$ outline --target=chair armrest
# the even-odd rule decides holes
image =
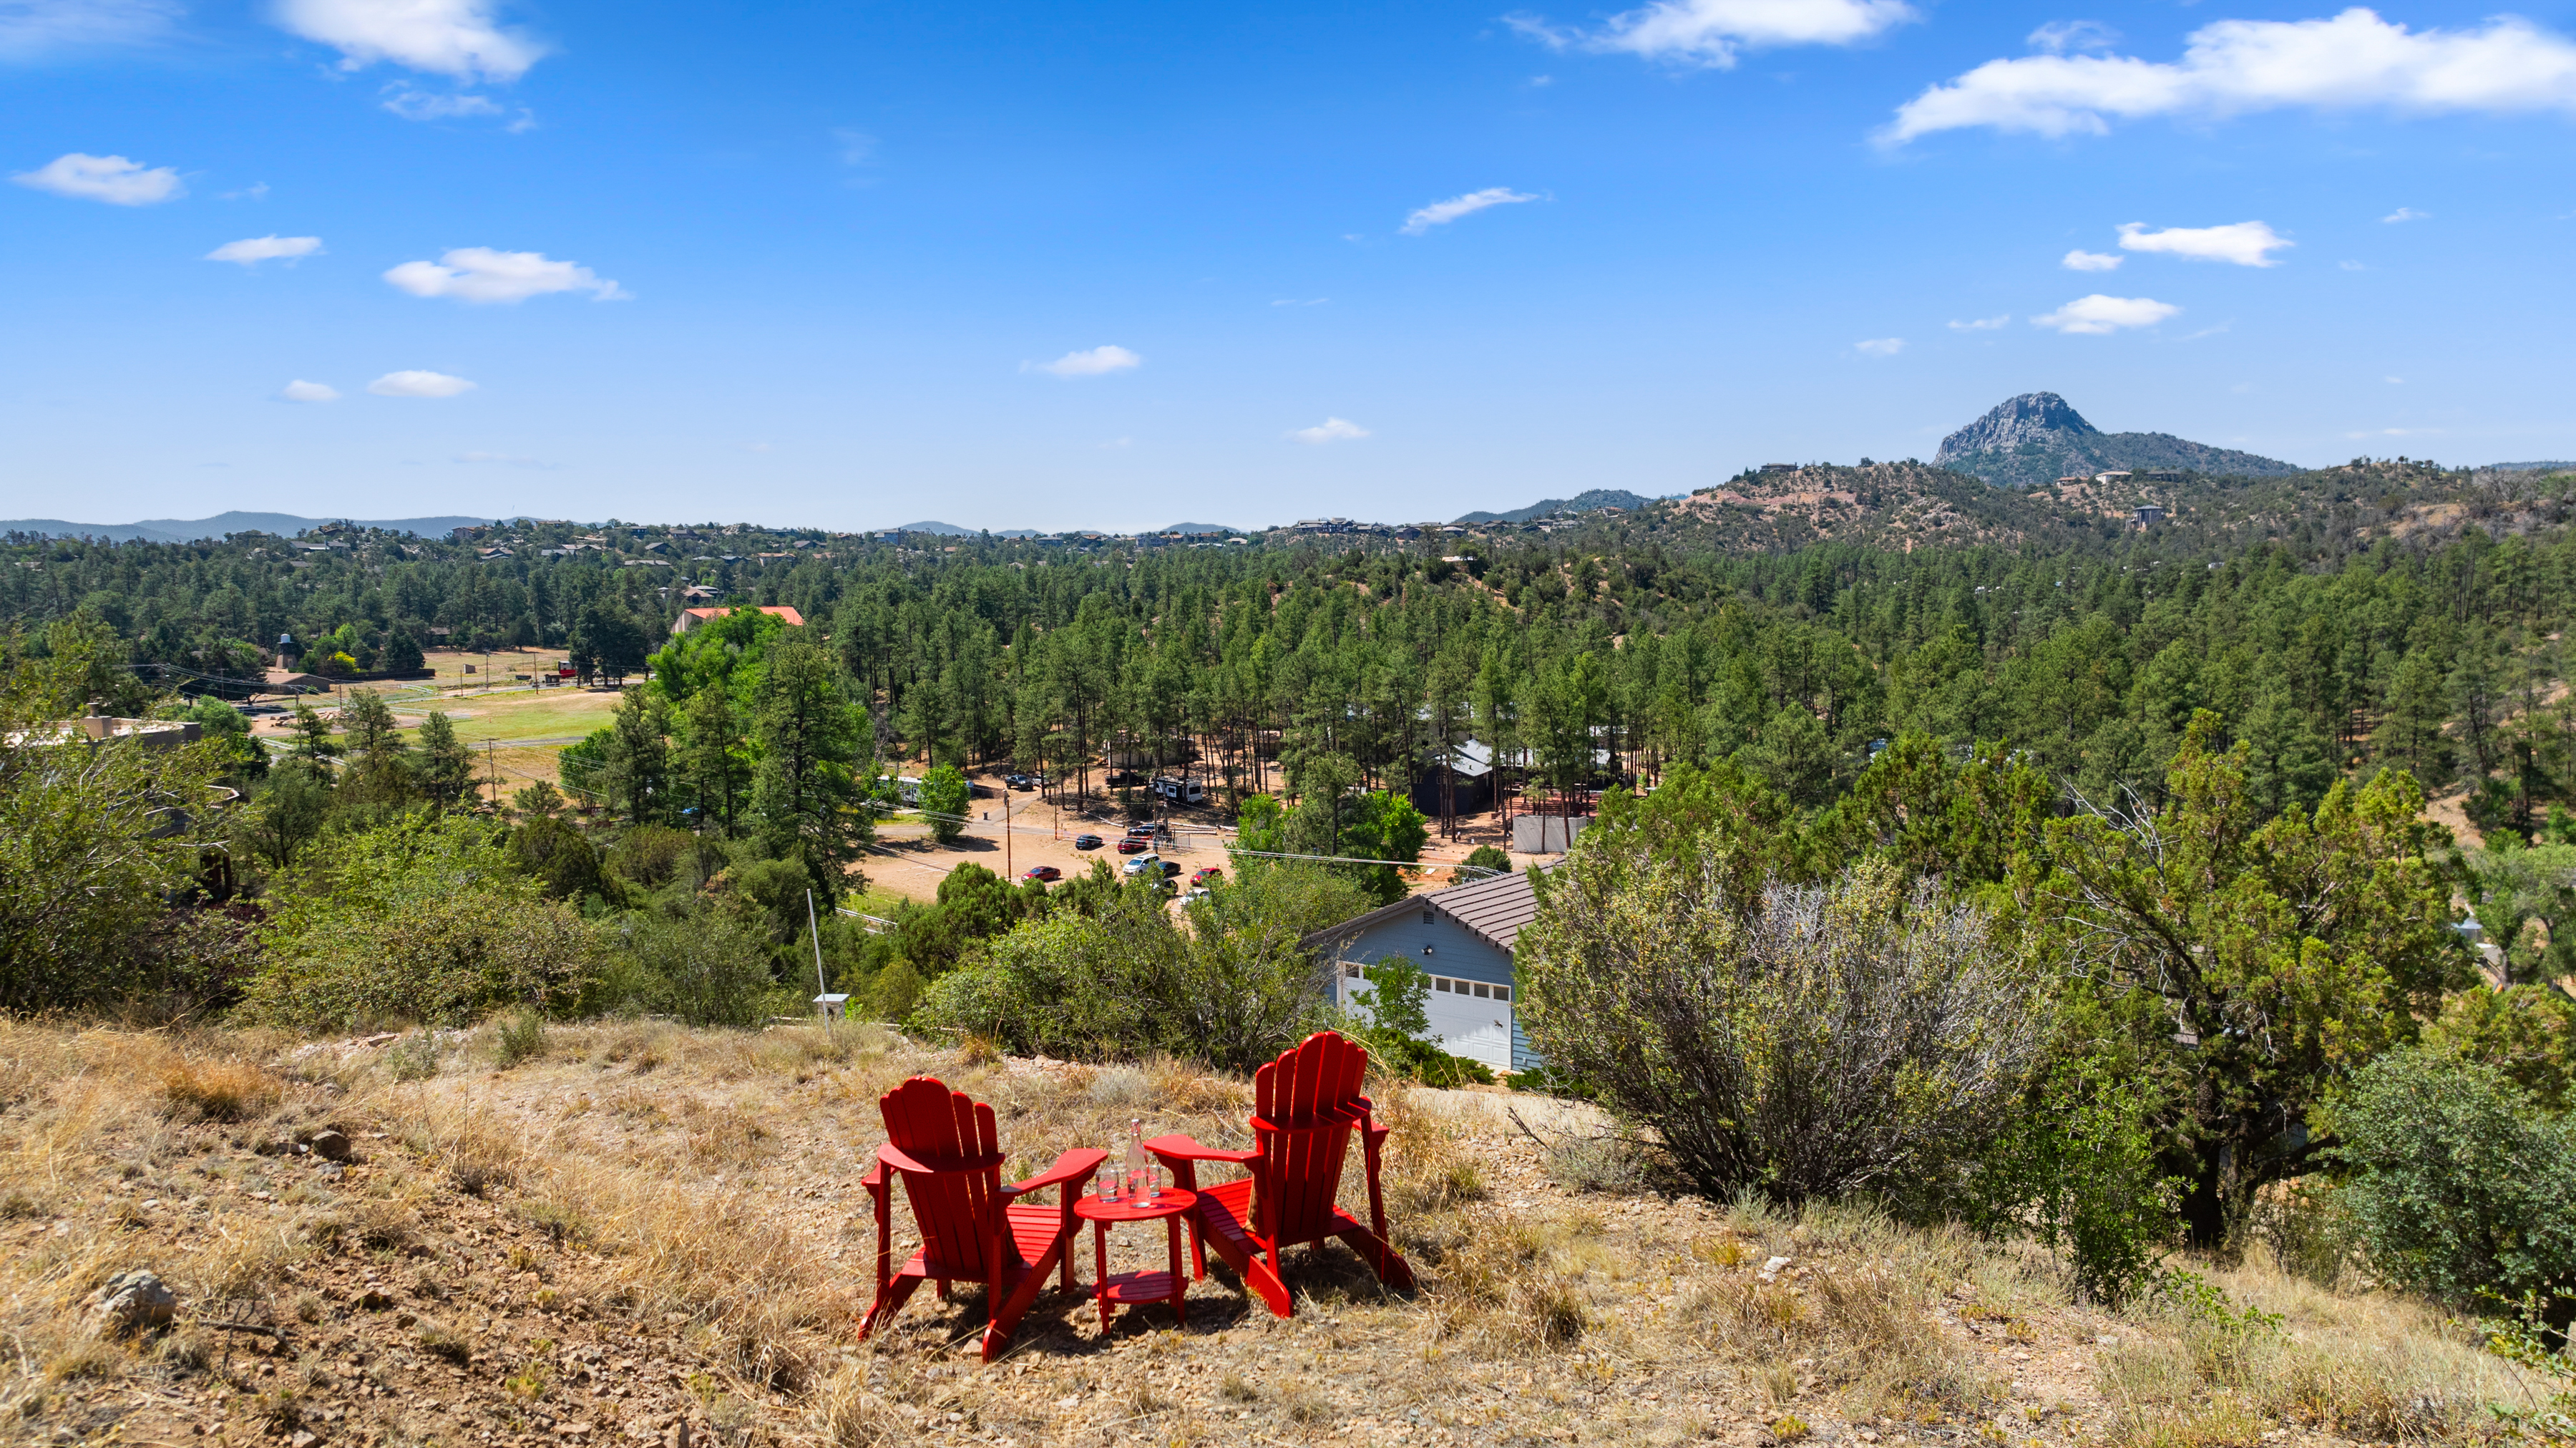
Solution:
[[[1002,1187],[1001,1195],[1008,1196],[1028,1194],[1052,1185],[1081,1182],[1093,1174],[1107,1157],[1107,1152],[1097,1149],[1078,1149],[1063,1153],[1047,1171],[1026,1180]]]
[[[887,1188],[887,1168],[880,1162],[872,1165],[859,1181],[862,1188],[872,1194],[883,1194]]]
[[[879,1165],[899,1172],[924,1175],[996,1169],[1007,1159],[1000,1153],[934,1157],[927,1161],[919,1160],[888,1143],[880,1146],[878,1156]]]
[[[1206,1147],[1187,1136],[1172,1135],[1155,1138],[1143,1143],[1147,1150],[1167,1162],[1183,1161],[1188,1162],[1205,1161],[1224,1162],[1242,1165],[1258,1160],[1261,1153],[1250,1150],[1224,1150]]]

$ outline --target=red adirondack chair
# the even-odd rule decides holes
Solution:
[[[1388,1287],[1408,1291],[1414,1284],[1409,1267],[1388,1241],[1379,1177],[1381,1146],[1389,1130],[1374,1123],[1371,1100],[1359,1092],[1367,1057],[1361,1047],[1333,1032],[1319,1032],[1256,1073],[1256,1112],[1250,1122],[1256,1145],[1248,1152],[1207,1149],[1186,1136],[1165,1136],[1145,1143],[1172,1172],[1177,1185],[1200,1193],[1191,1224],[1196,1275],[1205,1277],[1205,1248],[1210,1243],[1278,1317],[1292,1316],[1292,1301],[1280,1273],[1282,1251],[1337,1236],[1361,1256]],[[1355,1130],[1363,1145],[1371,1221],[1365,1226],[1335,1202],[1348,1144]],[[1194,1173],[1200,1161],[1243,1165],[1248,1177],[1202,1189]]]
[[[1073,1208],[1082,1184],[1106,1157],[1099,1149],[1067,1151],[1043,1174],[1005,1187],[993,1110],[929,1076],[910,1078],[879,1100],[889,1139],[861,1183],[873,1199],[878,1238],[875,1299],[859,1330],[861,1340],[899,1309],[923,1281],[935,1281],[943,1297],[952,1281],[987,1283],[988,1321],[981,1355],[989,1361],[1002,1350],[1052,1270],[1061,1269],[1063,1290],[1074,1290],[1073,1265],[1067,1248],[1080,1229]],[[898,1270],[893,1269],[891,1246],[891,1175],[901,1177],[924,1245]],[[1020,1205],[1016,1200],[1059,1184],[1063,1189],[1058,1206]]]

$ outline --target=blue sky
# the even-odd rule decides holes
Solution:
[[[450,512],[874,526],[928,517],[999,528],[1448,516],[1601,486],[1676,493],[1763,461],[1914,456],[2010,393],[2057,390],[2102,428],[2160,430],[2309,463],[2396,453],[2459,462],[2576,457],[2561,340],[2576,329],[2566,256],[2576,229],[2576,0],[2496,12],[2440,3],[2358,11],[2307,3],[1941,4],[1933,0],[1675,0],[1628,10],[1558,4],[633,7],[574,0],[0,0],[0,381],[0,514],[108,522],[244,508],[374,517]]]

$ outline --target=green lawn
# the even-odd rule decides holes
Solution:
[[[614,691],[568,688],[537,691],[501,692],[444,697],[432,704],[426,701],[405,701],[400,707],[407,721],[436,707],[449,713],[461,740],[477,743],[487,740],[503,743],[577,739],[609,723],[620,696]]]

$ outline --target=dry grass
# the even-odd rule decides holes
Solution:
[[[283,1097],[283,1086],[273,1075],[250,1063],[238,1060],[191,1060],[182,1057],[163,1067],[158,1088],[166,1110],[178,1121],[238,1122],[271,1111]]]
[[[854,1339],[870,1286],[875,1230],[856,1182],[881,1136],[875,1098],[909,1074],[934,1074],[994,1106],[1014,1176],[1041,1169],[1067,1148],[1118,1144],[1128,1121],[1241,1146],[1248,1089],[1163,1060],[1094,1069],[922,1048],[875,1028],[701,1033],[641,1020],[546,1028],[540,1054],[497,1072],[493,1037],[409,1039],[407,1054],[220,1032],[181,1037],[0,1025],[0,1417],[38,1439],[112,1401],[154,1402],[118,1430],[131,1441],[240,1440],[292,1424],[353,1444],[545,1437],[544,1419],[593,1422],[596,1442],[649,1439],[681,1424],[729,1448],[975,1441],[1375,1442],[1540,1439],[1939,1442],[2163,1448],[2481,1439],[2487,1403],[2516,1397],[2514,1375],[2428,1311],[2268,1268],[2210,1275],[2231,1296],[2284,1317],[2279,1334],[2235,1335],[2150,1303],[2111,1319],[2065,1300],[2053,1264],[2024,1249],[1896,1224],[1865,1210],[1722,1207],[1671,1196],[1651,1167],[1575,1108],[1520,1106],[1579,1145],[1551,1152],[1517,1132],[1494,1095],[1381,1086],[1387,1208],[1422,1289],[1394,1296],[1338,1243],[1289,1254],[1299,1316],[1277,1322],[1219,1274],[1192,1287],[1186,1331],[1161,1307],[1132,1310],[1105,1336],[1086,1303],[1043,1297],[1003,1362],[975,1361],[982,1289],[922,1293],[870,1343]],[[160,1272],[182,1298],[175,1329],[130,1340],[101,1335],[85,1304],[108,1275],[137,1266]],[[346,1173],[257,1149],[326,1124],[360,1147]],[[1160,1236],[1117,1234],[1123,1265],[1160,1265]],[[1365,1212],[1357,1151],[1341,1199]]]

